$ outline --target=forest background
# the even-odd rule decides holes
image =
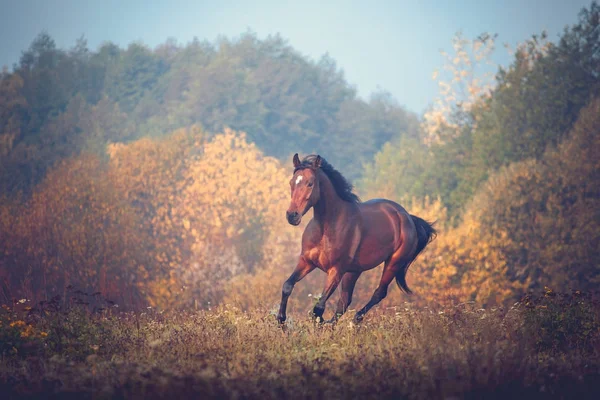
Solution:
[[[93,52],[82,38],[70,49],[59,49],[49,34],[41,33],[12,69],[0,74],[0,301],[25,298],[34,302],[67,295],[68,286],[102,294],[124,308],[206,308],[223,302],[244,308],[276,306],[282,283],[292,271],[300,249],[301,227],[290,227],[283,216],[288,204],[292,154],[319,153],[354,183],[361,198],[386,197],[399,202],[411,213],[436,222],[440,234],[408,272],[407,281],[416,294],[409,298],[392,289],[389,303],[404,301],[447,304],[474,301],[484,307],[511,303],[530,290],[594,290],[599,283],[600,189],[600,7],[595,1],[553,42],[542,32],[514,48],[512,63],[505,67],[492,65],[493,74],[485,74],[498,41],[492,33],[469,39],[457,34],[444,56],[445,65],[432,77],[440,82],[441,95],[422,116],[405,110],[388,92],[377,92],[368,100],[361,99],[330,56],[309,60],[277,35],[262,39],[251,33],[210,43],[196,40],[182,46],[169,41],[153,49],[135,42],[124,48],[108,42]],[[315,272],[296,287],[292,309],[307,310],[324,277]],[[365,302],[381,275],[378,267],[358,280],[356,302]]]

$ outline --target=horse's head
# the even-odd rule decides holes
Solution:
[[[293,225],[299,225],[302,217],[308,210],[318,202],[320,194],[318,175],[318,171],[321,166],[321,157],[317,155],[313,160],[301,162],[297,153],[293,156],[294,172],[292,179],[290,180],[291,192],[291,204],[287,211],[286,216],[289,223]]]

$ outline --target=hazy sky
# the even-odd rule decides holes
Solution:
[[[451,50],[451,40],[456,31],[462,30],[466,38],[473,38],[482,32],[499,33],[499,42],[515,44],[545,29],[553,41],[565,26],[577,22],[577,14],[584,7],[589,7],[592,1],[570,0],[508,0],[491,2],[486,0],[422,1],[355,1],[307,0],[288,2],[281,0],[236,1],[230,0],[199,1],[107,0],[91,1],[75,0],[0,0],[0,65],[12,66],[39,32],[46,30],[62,48],[71,47],[82,34],[86,36],[90,48],[94,50],[104,41],[111,41],[123,47],[133,41],[140,41],[152,47],[174,37],[182,45],[196,37],[212,41],[222,34],[233,38],[250,29],[262,38],[269,34],[279,33],[297,50],[315,60],[327,52],[344,71],[347,79],[365,99],[378,88],[391,92],[399,103],[416,112],[421,112],[437,95],[437,85],[431,78],[433,70],[443,63],[439,50]],[[502,46],[498,46],[497,61],[506,64],[510,60]]]

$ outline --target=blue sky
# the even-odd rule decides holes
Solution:
[[[145,1],[20,0],[10,1],[0,0],[0,65],[12,66],[39,32],[45,30],[54,38],[59,47],[70,48],[81,35],[85,36],[91,49],[95,50],[103,41],[111,41],[123,47],[133,41],[141,41],[152,48],[172,37],[183,45],[195,37],[212,41],[220,35],[235,37],[251,29],[261,39],[270,34],[280,33],[299,52],[315,60],[327,52],[344,71],[347,81],[357,89],[360,96],[366,98],[374,91],[381,89],[391,92],[398,102],[413,111],[420,113],[434,100],[438,89],[431,77],[433,71],[444,63],[439,50],[451,50],[451,38],[460,30],[466,38],[472,38],[483,32],[497,33],[499,42],[514,45],[545,29],[553,42],[566,25],[576,23],[579,10],[590,5],[591,1],[570,0],[438,1],[354,1],[308,0],[291,2],[266,0],[246,1],[221,0],[217,1],[193,1],[189,0]],[[496,61],[506,65],[511,59],[502,46],[498,46]]]

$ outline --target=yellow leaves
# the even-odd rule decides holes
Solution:
[[[28,338],[33,336],[35,331],[34,327],[31,325],[27,325],[20,333],[21,338]]]
[[[198,222],[203,227],[200,231],[212,236],[222,234],[229,239],[244,232],[244,227],[249,225],[251,219],[258,215],[271,219],[267,212],[273,205],[282,207],[286,193],[286,175],[275,159],[263,156],[255,145],[247,142],[245,134],[226,129],[224,133],[216,136],[209,142],[205,143],[202,150],[202,157],[192,163],[189,167],[188,179],[191,183],[184,191],[177,213]]]
[[[427,220],[437,220],[438,238],[428,246],[409,271],[408,278],[409,284],[427,299],[441,302],[447,300],[475,300],[480,303],[492,304],[502,302],[510,297],[523,286],[520,282],[509,281],[508,266],[503,248],[504,241],[507,237],[505,232],[492,229],[486,224],[481,224],[490,207],[476,202],[469,206],[461,222],[455,227],[446,225],[446,211],[441,202],[428,199],[420,201],[414,199],[402,201],[411,214],[419,215]],[[448,292],[454,295],[448,297]]]
[[[141,218],[141,230],[152,231],[154,254],[149,256],[151,265],[139,268],[139,290],[147,294],[153,306],[171,306],[195,299],[201,299],[218,292],[223,285],[216,284],[234,270],[241,271],[267,254],[269,259],[280,262],[290,257],[289,244],[293,237],[297,242],[299,233],[286,224],[283,214],[287,207],[289,170],[283,168],[276,159],[264,156],[254,144],[247,141],[245,134],[228,129],[205,142],[199,129],[193,128],[175,132],[165,139],[158,140],[145,138],[128,144],[111,144],[106,148],[110,158],[110,177],[118,190],[136,209]]]
[[[109,298],[117,299],[127,296],[126,301],[137,301],[142,295],[154,307],[170,307],[221,296],[226,287],[223,282],[253,270],[255,264],[278,268],[293,263],[302,230],[288,225],[283,216],[289,201],[289,168],[285,168],[274,158],[264,156],[255,145],[247,141],[246,135],[227,129],[206,142],[200,129],[191,128],[176,132],[163,139],[143,139],[126,144],[114,143],[107,146],[108,161],[104,162],[96,157],[84,155],[65,161],[51,171],[26,205],[15,205],[15,213],[7,206],[0,209],[0,225],[15,227],[16,235],[1,251],[10,251],[21,265],[32,265],[38,277],[44,274],[46,287],[59,293],[62,282],[67,281],[79,287],[93,287]]]
[[[45,277],[42,283],[33,282],[28,290],[34,293],[60,292],[64,281],[80,287],[93,287],[109,297],[116,297],[117,292],[127,292],[126,286],[119,288],[121,275],[132,276],[134,266],[140,253],[138,249],[143,246],[145,234],[137,229],[138,225],[131,208],[111,180],[106,164],[92,155],[84,154],[78,157],[66,160],[50,171],[43,182],[37,186],[29,201],[21,206],[18,219],[14,225],[11,247],[18,249],[18,255],[13,261],[18,265],[32,265],[34,275]],[[15,271],[11,279],[17,279],[19,271]]]
[[[433,275],[432,276],[435,280],[437,282],[443,281],[448,279],[452,277],[457,274],[458,270],[456,266],[452,265],[448,265],[443,268],[438,268],[433,271]]]
[[[35,338],[36,334],[35,328],[33,325],[29,324],[22,320],[18,320],[10,323],[8,327],[16,328],[19,335],[22,339]],[[40,332],[39,337],[46,337],[48,333]],[[10,317],[7,319],[10,320]],[[1,321],[0,324],[1,327]]]
[[[226,228],[226,237],[230,239],[234,237],[236,235],[236,231],[234,227],[230,226]]]

